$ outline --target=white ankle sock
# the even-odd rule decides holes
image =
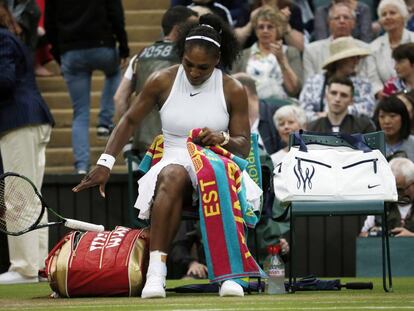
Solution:
[[[155,261],[160,261],[165,262],[162,260],[162,256],[167,256],[167,253],[162,252],[157,250],[153,251],[151,251],[150,254],[150,262],[154,260]]]
[[[167,270],[166,263],[162,260],[162,256],[167,256],[167,254],[163,252],[156,250],[157,251],[152,251],[150,252],[149,261],[148,274],[154,272],[157,274],[161,275],[166,276],[167,272]]]

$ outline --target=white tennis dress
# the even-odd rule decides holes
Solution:
[[[170,164],[178,164],[183,166],[188,172],[192,182],[194,189],[196,189],[197,183],[197,179],[193,165],[186,146],[187,139],[191,129],[207,127],[215,131],[224,131],[228,130],[229,120],[229,116],[223,90],[223,79],[221,70],[215,68],[209,79],[199,86],[194,86],[190,84],[181,65],[180,65],[171,91],[166,101],[160,111],[164,141],[164,152],[161,161],[155,165],[138,181],[139,187],[139,191],[137,200],[135,204],[135,208],[140,209],[139,218],[146,219],[150,217],[150,207],[152,202],[158,175],[162,168]],[[246,194],[249,201],[253,201],[257,207],[260,201],[261,190],[250,178],[247,173],[243,173],[246,187]]]

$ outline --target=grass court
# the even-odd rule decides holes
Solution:
[[[47,283],[15,285],[0,285],[0,310],[69,310],[73,311],[84,310],[106,310],[110,311],[125,310],[210,310],[214,311],[227,310],[414,310],[414,277],[394,277],[393,282],[393,292],[387,294],[382,290],[382,278],[341,278],[341,283],[352,282],[374,282],[374,290],[351,290],[331,291],[297,292],[293,294],[278,295],[256,294],[258,293],[248,294],[243,298],[235,298],[231,297],[221,298],[216,294],[180,294],[167,292],[167,299],[144,300],[139,298],[118,297],[114,298],[49,298],[51,291]],[[167,288],[188,284],[193,281],[183,280],[168,280]],[[195,284],[201,281],[194,281]]]

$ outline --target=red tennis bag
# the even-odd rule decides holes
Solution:
[[[134,229],[118,226],[113,231],[95,232],[86,232],[72,231],[59,241],[49,254],[46,260],[46,271],[50,286],[55,293],[62,297],[101,296],[138,296],[141,292],[145,279],[148,262],[148,232],[143,229]]]

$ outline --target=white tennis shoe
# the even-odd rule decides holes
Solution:
[[[26,277],[15,271],[11,271],[0,274],[0,285],[15,284],[34,283],[38,283],[39,281],[38,277],[37,276],[33,277]]]
[[[152,276],[147,276],[147,280],[144,287],[142,291],[141,298],[147,299],[148,298],[164,298],[166,297],[165,286],[165,277],[154,275],[150,275]]]
[[[166,270],[165,263],[161,263],[155,262],[157,263],[151,263],[148,269],[146,282],[141,294],[141,298],[147,299],[148,298],[165,298],[166,296],[165,286],[166,282]]]
[[[232,280],[227,280],[222,283],[222,284],[219,291],[219,295],[222,297],[229,296],[235,296],[242,297],[244,296],[244,292],[243,287],[234,281]]]

